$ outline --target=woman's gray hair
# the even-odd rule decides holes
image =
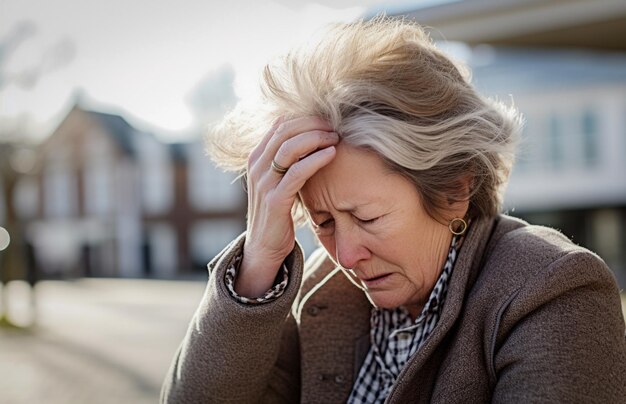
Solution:
[[[468,200],[466,184],[470,185],[468,217],[493,216],[500,212],[504,185],[508,180],[522,119],[515,109],[479,95],[469,82],[469,75],[464,67],[454,63],[436,47],[421,27],[409,21],[381,16],[368,21],[334,25],[314,45],[297,50],[265,67],[262,84],[263,99],[258,105],[235,108],[207,137],[208,150],[214,161],[223,167],[245,173],[247,157],[275,117],[319,116],[329,121],[343,143],[377,152],[390,167],[413,182],[419,191],[424,207],[433,218],[448,220],[444,213],[451,203]]]

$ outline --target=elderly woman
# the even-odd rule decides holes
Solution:
[[[520,119],[515,111],[478,95],[463,72],[435,47],[419,27],[406,21],[379,18],[335,27],[314,46],[293,53],[264,71],[264,102],[256,108],[232,112],[210,140],[215,160],[245,173],[248,187],[247,231],[227,246],[209,265],[208,287],[164,383],[161,401],[171,403],[231,402],[307,403],[520,402],[624,402],[626,398],[626,338],[618,290],[611,272],[598,256],[572,243],[559,232],[499,214],[503,187],[510,171]],[[293,234],[299,211],[309,222],[322,246],[306,262]]]

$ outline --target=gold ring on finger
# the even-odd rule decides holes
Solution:
[[[271,167],[272,169],[280,175],[284,175],[287,172],[289,168],[288,167],[284,167],[280,165],[274,160],[272,160]]]

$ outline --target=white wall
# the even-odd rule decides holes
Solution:
[[[235,208],[241,204],[243,199],[243,192],[241,184],[239,180],[235,181],[236,175],[232,173],[225,173],[221,170],[215,167],[209,158],[205,154],[201,142],[191,143],[188,149],[189,167],[189,199],[192,206],[198,211],[227,210]]]
[[[29,175],[23,175],[18,181],[15,188],[12,203],[16,210],[18,217],[23,220],[30,219],[36,216],[38,207],[39,195],[39,187],[37,179],[33,176]]]
[[[95,131],[86,137],[84,155],[85,153],[85,159],[83,183],[85,210],[87,215],[106,216],[112,212],[115,188],[113,181],[114,165],[113,150],[111,150],[111,143],[105,138],[103,134]]]
[[[174,229],[169,223],[156,223],[149,226],[147,230],[148,241],[150,245],[151,262],[154,276],[160,278],[167,278],[174,277],[177,273],[177,237]]]
[[[44,213],[47,218],[66,218],[74,216],[77,212],[78,199],[76,174],[73,168],[70,164],[72,160],[70,154],[70,150],[62,147],[55,147],[49,154],[43,171],[44,181]]]
[[[527,124],[520,150],[519,161],[514,169],[506,195],[505,207],[523,210],[589,207],[610,204],[624,204],[626,200],[626,119],[624,115],[626,108],[626,87],[603,88],[591,87],[516,98],[517,107],[526,115]],[[589,121],[585,114],[592,117],[595,132],[589,133]],[[595,148],[595,159],[589,159],[590,154],[585,152]]]
[[[140,207],[140,191],[137,186],[139,178],[137,170],[133,162],[127,159],[122,159],[117,163],[115,171],[115,181],[117,186],[115,211],[117,212],[115,223],[116,230],[115,235],[117,243],[119,276],[124,277],[139,277],[143,275],[142,248],[141,216]]]
[[[190,254],[193,261],[196,262],[207,263],[231,241],[243,231],[241,223],[239,221],[231,219],[216,219],[214,220],[204,220],[194,223],[190,230]]]
[[[142,205],[148,214],[165,214],[171,210],[174,200],[174,170],[167,146],[160,143],[150,136],[141,136],[135,137],[135,143],[137,150],[137,156],[141,173],[140,181]]]

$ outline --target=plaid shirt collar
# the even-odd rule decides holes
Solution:
[[[385,309],[373,308],[370,320],[371,328],[370,335],[371,347],[361,368],[348,401],[352,404],[361,403],[383,403],[390,392],[401,371],[410,358],[425,342],[438,323],[445,302],[448,286],[460,241],[456,236],[451,243],[446,262],[440,275],[420,315],[413,322],[408,311],[405,307],[399,307],[395,309]]]

